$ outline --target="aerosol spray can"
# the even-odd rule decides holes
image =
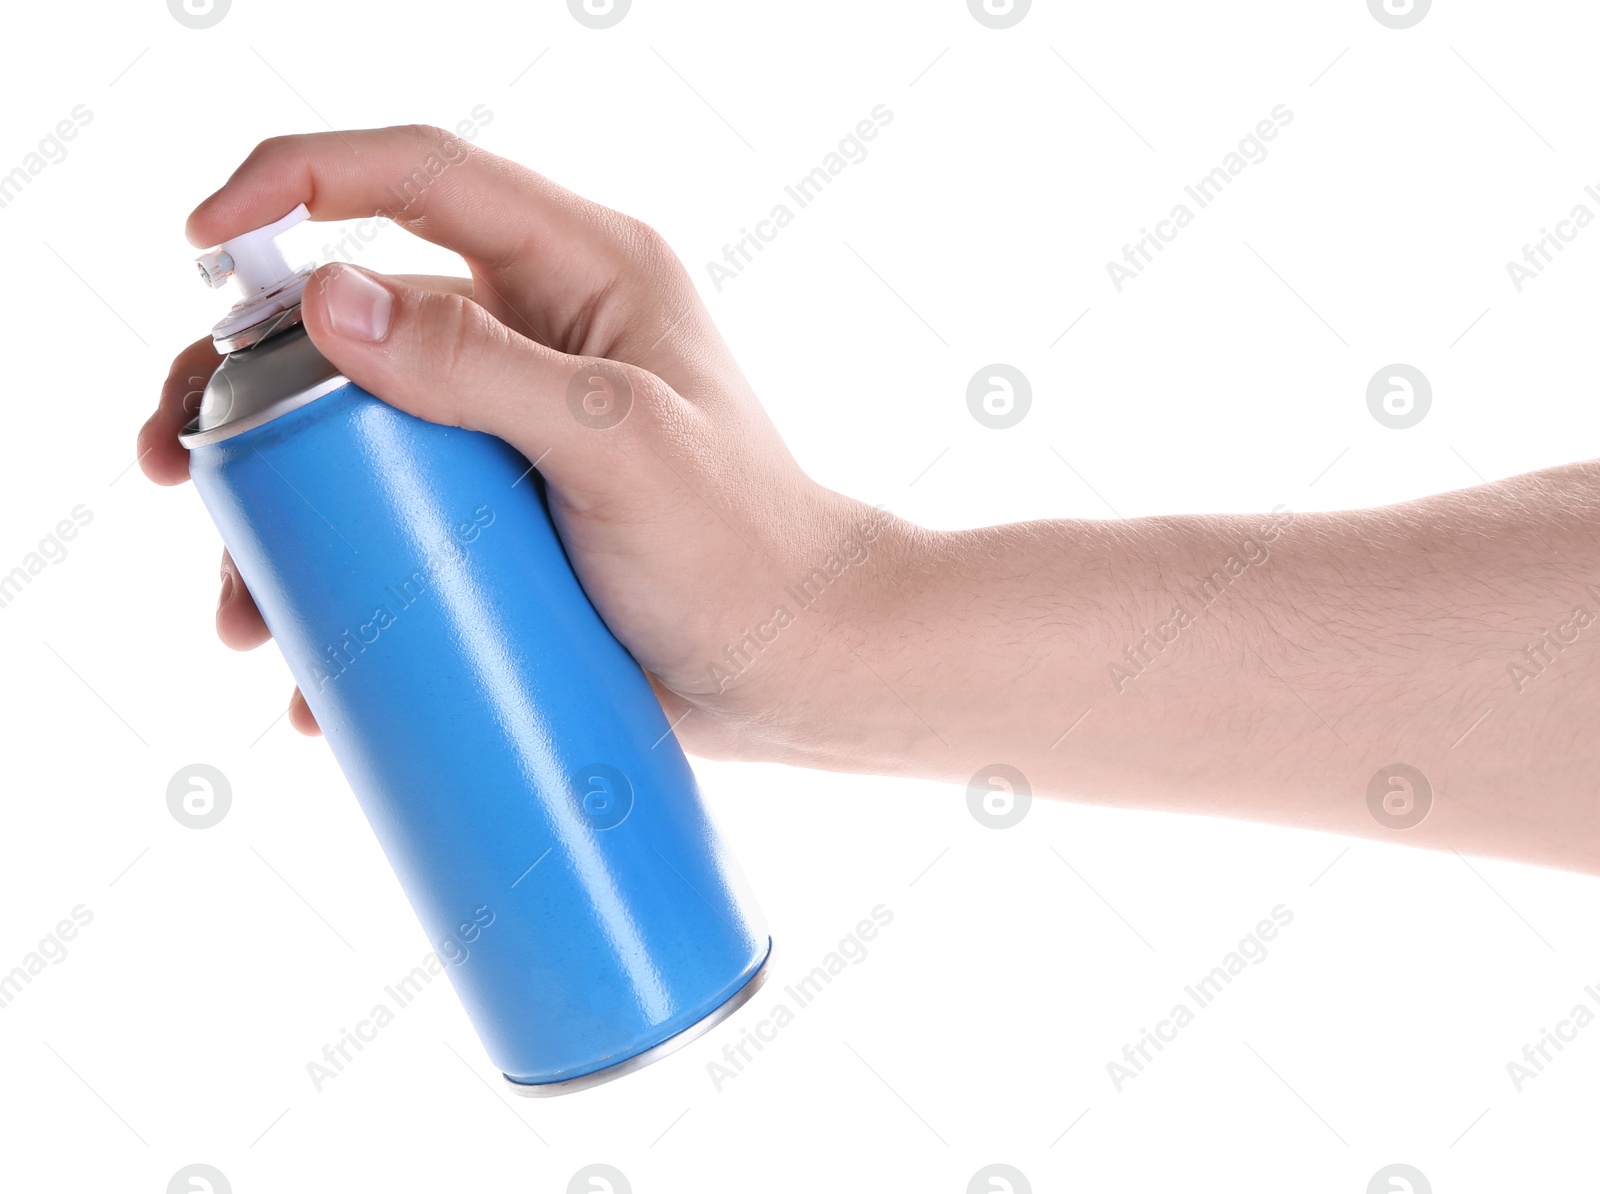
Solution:
[[[313,266],[290,269],[274,238],[309,215],[303,204],[277,222],[232,239],[198,259],[203,278],[216,287],[232,276],[244,296],[213,332],[223,359],[182,437],[195,483],[492,1059],[520,1094],[564,1093],[628,1073],[699,1036],[748,1000],[764,979],[771,941],[701,801],[694,776],[641,669],[605,626],[578,583],[550,519],[540,480],[525,457],[495,436],[419,421],[348,381],[316,350],[300,321],[300,298]]]

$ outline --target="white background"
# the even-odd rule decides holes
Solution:
[[[750,1028],[877,903],[895,914],[871,950],[719,1093],[705,1067],[733,1035],[726,1028],[625,1081],[552,1102],[506,1097],[452,993],[434,986],[319,1094],[305,1067],[430,948],[323,743],[298,738],[281,718],[291,681],[273,648],[237,657],[212,637],[219,541],[192,489],[157,490],[129,465],[171,355],[209,328],[226,301],[195,283],[183,218],[266,135],[493,115],[476,142],[659,227],[700,280],[709,307],[803,464],[823,482],[931,526],[1205,510],[1325,509],[1380,504],[1600,454],[1591,343],[1600,230],[1588,230],[1519,294],[1504,266],[1600,183],[1592,141],[1593,5],[1444,0],[1414,29],[1387,29],[1360,0],[1232,4],[1039,2],[1015,28],[986,29],[956,0],[788,5],[641,0],[616,28],[586,29],[559,3],[394,4],[240,0],[215,28],[187,29],[158,2],[8,6],[0,108],[0,174],[81,103],[94,119],[0,214],[8,433],[0,442],[0,573],[16,565],[79,503],[94,519],[0,616],[6,771],[0,851],[0,972],[17,964],[77,904],[94,920],[0,1015],[0,1186],[159,1193],[185,1164],[214,1164],[237,1190],[561,1190],[589,1162],[616,1165],[635,1191],[963,1190],[986,1163],[1015,1165],[1037,1190],[1362,1191],[1385,1164],[1415,1165],[1439,1192],[1566,1188],[1593,1171],[1600,1028],[1589,1029],[1519,1094],[1505,1066],[1600,982],[1592,879],[1307,833],[1038,802],[1013,830],[981,827],[958,788],[749,765],[697,765],[710,803],[760,896],[778,942],[773,985],[732,1022]],[[704,267],[880,103],[895,114],[869,151],[719,293]],[[1119,294],[1105,266],[1280,103],[1294,116],[1256,163]],[[1278,903],[1294,923],[1121,1094],[1105,1068]],[[989,362],[1012,363],[1032,380],[1034,407],[1011,431],[981,427],[965,409],[967,380]],[[223,769],[235,802],[221,825],[196,833],[167,812],[167,780],[194,761]],[[1398,360],[1432,380],[1434,407],[1412,430],[1381,427],[1365,407],[1368,378]],[[357,259],[379,270],[449,269],[448,256],[389,227]],[[289,255],[310,260],[340,231],[303,226]]]

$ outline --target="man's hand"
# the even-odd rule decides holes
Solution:
[[[345,264],[321,268],[305,293],[305,323],[317,347],[353,382],[418,417],[498,434],[538,465],[567,551],[598,612],[648,672],[685,746],[701,754],[976,783],[1003,763],[1041,795],[1252,819],[1600,872],[1600,467],[1581,464],[1385,509],[1282,517],[1218,516],[1036,523],[953,532],[928,532],[812,483],[786,451],[669,248],[647,227],[429,129],[409,128],[269,140],[190,218],[190,239],[207,246],[269,222],[302,201],[322,220],[371,216],[431,153],[460,157],[392,218],[465,257],[471,281],[383,278]],[[187,459],[175,437],[217,356],[202,342],[180,356],[139,446],[146,473],[165,485],[187,478]],[[241,649],[268,635],[226,556],[218,632]],[[1425,817],[1395,817],[1381,800],[1418,798],[1413,778],[1393,789],[1391,775],[1424,778]],[[297,695],[295,724],[312,724]]]
[[[306,286],[304,322],[316,347],[348,378],[389,403],[424,419],[495,434],[535,461],[547,484],[552,515],[583,586],[607,624],[647,671],[682,741],[698,753],[724,756],[786,753],[784,742],[817,738],[807,721],[839,709],[838,681],[849,655],[839,620],[871,613],[911,530],[890,516],[814,484],[794,462],[718,334],[678,259],[652,229],[429,127],[276,138],[263,143],[189,219],[189,238],[203,248],[267,223],[303,201],[317,220],[380,215],[464,257],[471,280],[387,278],[344,263],[323,266]],[[138,446],[144,470],[156,483],[175,484],[188,478],[187,455],[175,438],[219,358],[203,340],[180,355]],[[269,637],[259,612],[225,553],[217,632],[232,647],[251,649]],[[784,591],[842,555],[865,552],[804,611]],[[431,157],[447,164],[403,209],[389,210],[395,181],[410,177]],[[297,728],[316,730],[299,692],[290,707]],[[777,607],[788,606],[787,626],[774,625]]]

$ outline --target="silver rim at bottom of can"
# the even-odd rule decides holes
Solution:
[[[537,1084],[518,1082],[503,1074],[505,1081],[516,1094],[526,1097],[548,1097],[572,1093],[599,1085],[634,1072],[674,1052],[697,1039],[728,1018],[746,1004],[763,985],[767,978],[772,954],[772,945],[769,937],[768,951],[760,966],[741,988],[705,1017],[662,1042],[623,1061],[583,1075],[560,1081]]]

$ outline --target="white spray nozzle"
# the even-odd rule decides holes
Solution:
[[[299,204],[289,213],[270,224],[245,232],[200,255],[195,261],[203,281],[215,290],[232,277],[242,296],[227,317],[212,330],[219,350],[227,351],[246,346],[280,326],[283,314],[295,315],[305,281],[314,266],[291,267],[275,241],[279,235],[310,217],[305,204]]]
[[[232,238],[196,259],[203,280],[213,288],[218,288],[231,276],[239,287],[242,295],[247,300],[276,286],[296,273],[276,244],[279,235],[310,217],[303,202],[277,221]]]

